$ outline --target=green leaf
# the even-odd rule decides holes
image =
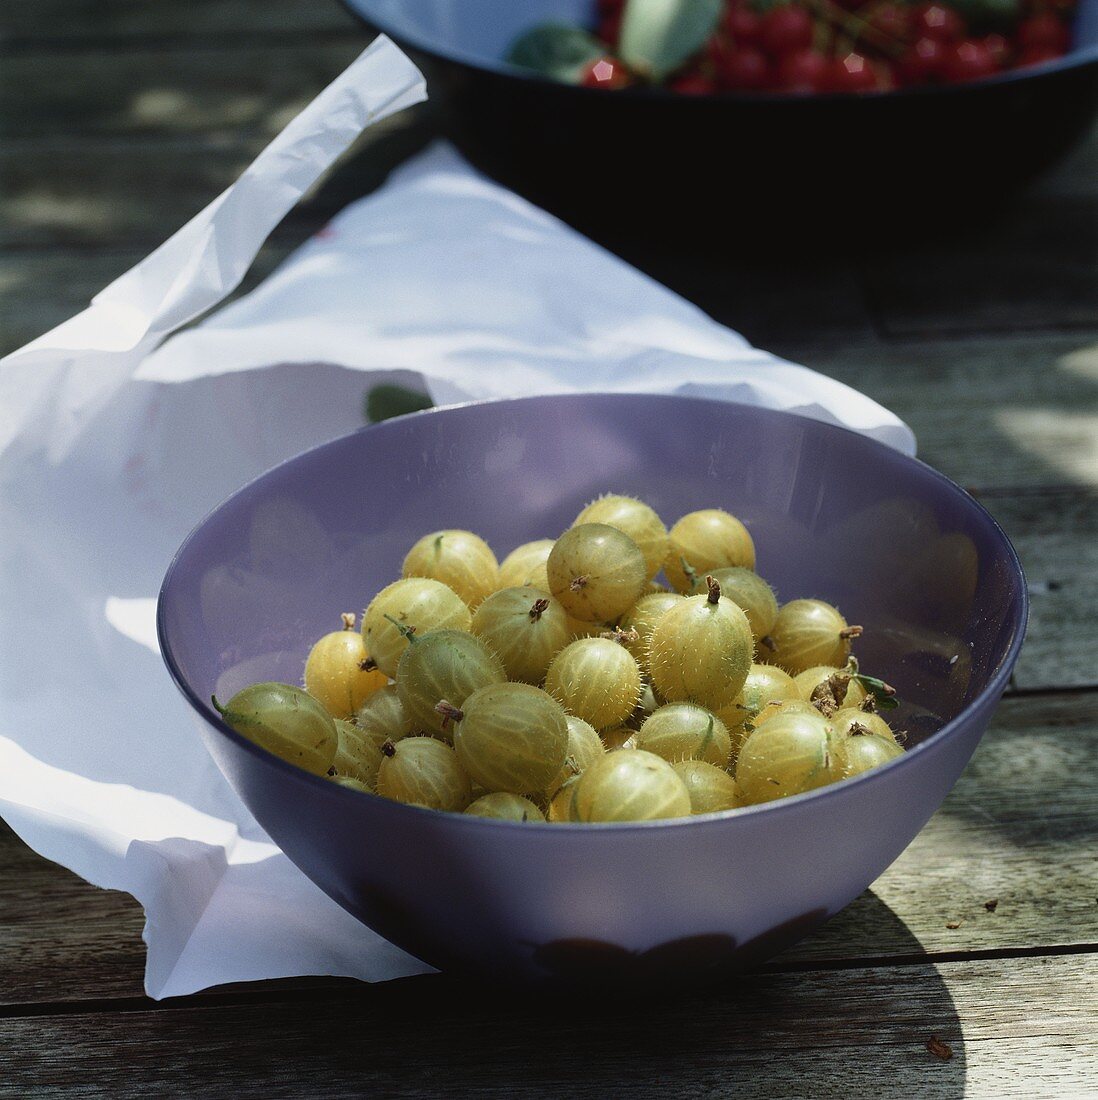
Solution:
[[[874,696],[878,707],[883,710],[895,709],[900,705],[895,696],[895,689],[881,680],[861,673],[854,673],[852,677],[864,687],[868,692]]]
[[[627,0],[619,41],[619,54],[626,63],[653,80],[659,81],[678,68],[703,46],[716,29],[722,12],[722,0]]]
[[[573,25],[558,23],[545,23],[531,29],[513,42],[505,60],[512,64],[567,83],[577,83],[585,67],[607,53],[607,46],[587,31]]]
[[[427,395],[398,385],[384,384],[373,387],[367,392],[364,404],[365,417],[369,423],[376,423],[398,416],[432,407],[433,403]]]

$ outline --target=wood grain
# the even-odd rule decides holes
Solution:
[[[186,4],[147,0],[5,0],[0,28],[0,42],[12,48],[58,51],[66,45],[77,46],[103,42],[117,49],[129,40],[145,38],[180,38],[191,41],[222,41],[235,36],[295,35],[356,31],[362,26],[337,2],[302,3],[297,0],[190,0]]]
[[[727,988],[682,998],[660,996],[547,999],[507,990],[474,993],[436,977],[261,1004],[223,1004],[0,1020],[0,1095],[137,1097],[151,1095],[217,1096],[476,1095],[511,1097],[626,1095],[636,1089],[667,1096],[850,1096],[917,1097],[1085,1095],[1098,1079],[1098,1036],[1093,1025],[1098,1006],[1098,956],[1071,956],[759,975]],[[943,1062],[925,1049],[932,1034],[950,1046],[953,1057]]]
[[[810,938],[775,959],[774,966],[801,968],[852,960],[902,961],[967,952],[1009,952],[1098,946],[1098,750],[1098,693],[1009,699],[1003,703],[970,766],[937,815],[898,861],[860,898]],[[127,896],[97,890],[32,854],[6,828],[0,835],[0,883],[5,884],[0,919],[0,1005],[133,997],[141,993],[143,960],[140,908]],[[983,906],[992,897],[999,903],[991,914]]]

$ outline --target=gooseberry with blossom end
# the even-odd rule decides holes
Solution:
[[[348,613],[343,616],[343,629],[326,634],[312,646],[306,660],[304,672],[304,688],[335,718],[351,718],[369,696],[388,683],[388,677],[375,666],[369,657],[361,634],[355,628],[355,615]]]
[[[712,711],[717,711],[733,702],[743,687],[753,659],[754,641],[746,615],[734,602],[721,598],[719,585],[709,577],[709,594],[690,597],[666,612],[657,622],[650,637],[648,667],[653,687],[665,700],[694,702]]]
[[[500,659],[509,679],[538,685],[543,681],[552,658],[570,642],[572,636],[567,615],[562,606],[547,593],[531,587],[525,586],[500,590],[487,598],[474,613],[471,625],[471,633],[482,640]]]
[[[473,798],[470,781],[451,746],[432,737],[417,736],[405,738],[395,743],[388,741],[382,744],[383,759],[378,772],[377,793],[392,800],[437,810],[462,812]]]
[[[799,599],[788,602],[780,608],[778,616],[766,639],[760,641],[759,653],[762,660],[776,664],[794,676],[816,665],[842,665],[850,655],[850,641],[862,633],[861,626],[850,626],[834,606],[822,600],[810,599]]]
[[[753,635],[757,640],[767,635],[777,620],[779,607],[774,591],[766,581],[753,570],[745,567],[727,567],[712,571],[712,576],[720,584],[722,595],[741,607],[748,619]]]
[[[585,622],[614,622],[634,605],[643,593],[648,577],[644,556],[636,543],[619,529],[600,523],[584,523],[572,527],[557,540],[546,562],[546,574],[550,593],[561,603],[568,614]]]
[[[646,670],[648,647],[652,631],[656,623],[665,612],[685,599],[681,594],[670,592],[654,592],[641,597],[636,603],[622,618],[623,643],[642,668]],[[631,636],[632,631],[636,633],[636,638]]]
[[[839,739],[833,747],[831,767],[834,779],[846,779],[881,766],[886,763],[903,755],[903,748],[891,737],[887,737],[861,729],[854,728],[849,735]]]
[[[746,804],[758,804],[813,790],[832,781],[832,731],[826,720],[820,715],[784,713],[756,728],[745,741],[738,755],[735,771],[735,782]]]

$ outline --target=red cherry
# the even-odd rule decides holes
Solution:
[[[759,38],[762,45],[771,55],[777,57],[810,47],[813,39],[813,19],[806,9],[793,5],[786,5],[772,9],[762,17]]]
[[[703,75],[694,73],[687,73],[670,80],[667,87],[678,94],[691,95],[708,95],[717,91],[717,85],[713,80]]]
[[[785,55],[779,62],[776,79],[777,87],[784,91],[798,93],[810,93],[826,90],[831,67],[827,58],[822,54],[812,49],[804,49]]]
[[[985,35],[981,40],[1000,68],[1008,64],[1010,57],[1010,45],[1004,36],[996,33]]]
[[[1023,67],[1041,64],[1052,61],[1062,56],[1064,52],[1048,46],[1036,46],[1023,49],[1019,55],[1017,63],[1018,67]]]
[[[911,30],[911,10],[907,5],[888,1],[877,7],[868,15],[867,23],[882,34],[902,42],[908,38]]]
[[[923,84],[938,78],[945,57],[946,45],[936,39],[924,37],[918,39],[901,59],[899,65],[899,72],[903,83],[910,85]]]
[[[1021,21],[1017,27],[1016,38],[1019,47],[1024,50],[1040,46],[1056,49],[1058,55],[1067,50],[1070,43],[1070,32],[1061,20],[1051,12],[1043,12],[1029,17]]]
[[[967,39],[947,47],[941,72],[944,79],[950,82],[964,82],[981,79],[991,75],[998,71],[999,67],[992,53],[984,43],[978,40]]]
[[[913,31],[918,36],[924,36],[946,42],[960,40],[965,35],[965,23],[955,10],[942,4],[930,2],[921,4],[915,9],[913,17]]]
[[[604,56],[588,64],[582,72],[579,83],[582,87],[608,89],[618,89],[626,86],[630,83],[628,75],[619,61],[613,57]]]
[[[728,90],[749,91],[757,91],[766,88],[771,80],[771,67],[767,57],[759,50],[749,47],[729,52],[726,56],[718,74],[721,85]]]
[[[852,93],[880,90],[884,84],[879,73],[863,55],[852,52],[840,58],[836,58],[831,64],[827,84],[830,91]]]
[[[757,44],[760,34],[762,21],[760,16],[749,8],[737,6],[727,8],[722,22],[722,26],[725,33],[736,47]]]

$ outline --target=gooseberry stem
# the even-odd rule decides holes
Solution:
[[[398,632],[410,643],[414,643],[420,641],[415,635],[416,629],[414,625],[403,624],[386,613],[383,617],[397,628]]]
[[[707,603],[711,605],[718,605],[721,595],[721,589],[720,585],[713,576],[707,575],[705,579],[708,591]]]
[[[864,628],[859,625],[852,625],[840,631],[839,636],[843,639],[852,639],[860,637],[864,633]]]
[[[394,742],[390,739],[386,739],[381,746],[380,750],[384,756],[392,758],[396,752],[396,747]]]
[[[361,671],[373,671],[377,669],[377,662],[371,657],[368,656],[360,661],[358,666]]]
[[[354,630],[356,625],[356,616],[354,613],[346,612],[341,614],[342,628],[343,630],[348,631]]]
[[[638,641],[640,636],[638,631],[634,628],[624,630],[619,627],[616,627],[610,630],[600,632],[599,637],[607,640],[611,640],[623,645],[632,642]]]
[[[446,729],[451,721],[458,722],[463,721],[464,715],[462,710],[443,699],[435,705],[434,710],[442,716],[442,728]]]
[[[569,586],[571,591],[576,592],[586,587],[588,580],[588,575],[582,575],[572,579]]]
[[[539,598],[534,603],[529,612],[531,620],[536,621],[540,620],[541,616],[549,607],[549,599]]]

